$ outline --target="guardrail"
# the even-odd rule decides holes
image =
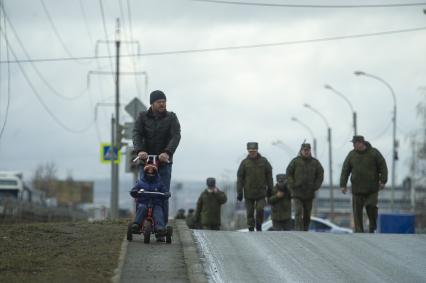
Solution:
[[[0,198],[0,223],[32,222],[51,222],[68,221],[87,220],[88,216],[86,212],[64,207],[48,207],[37,204],[19,200],[12,198]]]

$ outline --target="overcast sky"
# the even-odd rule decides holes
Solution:
[[[246,141],[259,141],[259,151],[270,160],[275,174],[284,172],[288,162],[296,155],[302,141],[313,142],[310,133],[299,124],[290,120],[293,115],[311,128],[318,142],[318,158],[326,169],[325,184],[329,181],[327,127],[319,116],[302,105],[307,102],[324,115],[332,128],[333,166],[333,181],[337,185],[344,158],[351,148],[352,113],[344,100],[322,86],[329,84],[348,98],[358,114],[358,132],[382,152],[391,171],[392,128],[391,123],[393,104],[391,93],[383,83],[365,76],[357,77],[352,73],[357,69],[382,78],[392,86],[397,98],[397,137],[400,143],[397,183],[407,176],[411,153],[408,136],[420,128],[415,106],[423,99],[419,88],[426,85],[426,30],[377,36],[266,47],[193,53],[147,56],[151,53],[298,41],[426,27],[426,17],[422,11],[425,6],[389,8],[353,8],[341,9],[272,7],[233,5],[184,0],[106,0],[100,1],[90,0],[55,1],[5,0],[6,27],[2,16],[1,61],[7,61],[5,33],[13,50],[9,52],[9,59],[39,59],[95,56],[96,41],[114,40],[117,17],[121,22],[121,39],[125,41],[136,40],[143,56],[121,58],[121,72],[143,71],[148,74],[148,92],[159,88],[167,94],[168,110],[177,113],[182,129],[182,139],[174,157],[173,178],[177,180],[202,180],[209,176],[234,180],[240,160],[246,156]],[[37,165],[52,161],[58,166],[60,178],[71,173],[75,179],[109,178],[110,166],[100,163],[100,143],[110,141],[110,119],[114,109],[109,106],[94,107],[98,103],[114,103],[113,75],[90,75],[90,85],[87,78],[90,71],[112,71],[111,62],[106,59],[45,61],[32,63],[10,64],[10,102],[6,125],[0,140],[0,170],[22,170],[28,180]],[[135,77],[122,75],[121,80],[121,121],[130,122],[131,118],[122,108],[138,95],[146,105],[149,101],[143,76]],[[1,63],[0,126],[5,122],[8,100],[8,64]],[[250,2],[300,4],[363,4],[400,3],[405,1],[271,1]],[[99,56],[115,55],[114,46],[102,43],[97,46]],[[121,54],[137,53],[136,45],[122,42]],[[88,128],[87,132],[75,133],[69,131]],[[79,98],[72,100],[64,100],[59,95]],[[279,139],[286,145],[271,145]],[[104,29],[101,8],[105,17],[106,35]],[[121,177],[130,178],[122,169]],[[50,22],[43,5],[49,13]]]

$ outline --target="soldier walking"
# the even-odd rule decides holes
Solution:
[[[271,206],[272,217],[273,229],[275,231],[287,231],[291,230],[291,197],[290,192],[287,185],[287,178],[285,174],[277,174],[276,177],[277,183],[274,187],[272,191],[271,197],[268,198],[268,201]]]
[[[197,204],[195,215],[195,223],[200,224],[202,229],[207,230],[220,230],[221,220],[221,206],[227,201],[227,197],[224,192],[219,190],[216,186],[216,179],[211,177],[206,179],[207,187],[201,194],[198,199]]]
[[[387,181],[387,176],[388,172],[386,162],[381,153],[375,148],[373,148],[369,142],[364,140],[364,136],[354,136],[352,140],[354,149],[348,154],[344,162],[341,174],[340,183],[341,190],[344,195],[347,191],[347,182],[350,174],[351,175],[352,191],[352,203],[355,228],[355,232],[364,232],[363,223],[363,208],[365,207],[369,221],[369,232],[374,233],[377,227],[376,223],[378,211],[377,202],[378,204],[378,192],[383,189]]]
[[[270,197],[273,188],[272,167],[266,158],[262,156],[258,151],[258,142],[249,142],[247,145],[248,155],[240,164],[237,174],[237,200],[242,201],[244,196],[245,201],[247,220],[249,231],[254,231],[254,227],[258,231],[262,231],[262,226],[264,214],[264,207],[266,203],[265,198],[266,196]],[[253,216],[256,210],[256,217]]]
[[[319,161],[311,155],[311,147],[309,143],[303,143],[298,156],[291,161],[286,170],[288,181],[288,187],[291,193],[291,197],[293,200],[293,204],[295,208],[295,230],[300,231],[308,231],[310,222],[313,199],[315,198],[315,193],[320,187],[323,181],[324,173],[323,167]]]

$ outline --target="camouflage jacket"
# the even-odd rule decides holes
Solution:
[[[340,180],[340,187],[346,187],[349,176],[351,174],[352,192],[354,194],[368,194],[376,192],[379,190],[379,181],[384,184],[387,182],[387,177],[388,173],[386,161],[378,150],[372,147],[370,143],[366,142],[367,147],[365,151],[360,152],[354,150],[350,151],[345,160],[342,169]]]
[[[225,193],[219,190],[218,192],[209,192],[206,188],[201,194],[198,200],[195,215],[195,223],[203,225],[221,225],[221,205],[227,202],[227,197]]]
[[[313,199],[315,196],[315,191],[319,189],[323,181],[324,176],[324,172],[323,168],[318,160],[312,157],[306,158],[299,156],[291,161],[286,170],[288,181],[288,186],[292,196],[292,198],[307,199]]]
[[[256,158],[250,158],[248,157],[242,161],[239,167],[237,174],[237,193],[240,194],[244,193],[244,199],[256,199],[265,198],[267,190],[272,191],[273,185],[272,171],[272,167],[266,158],[265,158],[259,154]]]
[[[276,184],[272,190],[272,194],[268,201],[271,204],[272,220],[277,221],[281,221],[286,220],[291,218],[291,197],[290,192],[288,189],[287,184],[283,184],[283,186]],[[284,194],[284,196],[280,198],[276,196],[276,195],[278,191],[282,191]]]

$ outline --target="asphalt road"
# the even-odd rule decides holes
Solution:
[[[426,235],[365,234],[337,234],[306,232],[258,232],[248,233],[224,231],[211,231],[195,230],[194,235],[200,251],[204,258],[204,267],[210,282],[217,282],[364,282],[426,282]]]

